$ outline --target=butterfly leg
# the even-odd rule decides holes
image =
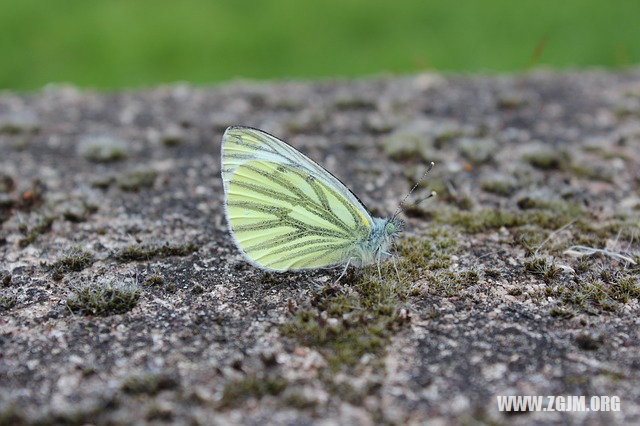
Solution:
[[[399,282],[401,280],[400,275],[398,271],[397,265],[396,262],[396,256],[392,256],[393,266],[394,264],[394,269],[396,273]]]
[[[346,273],[351,261],[351,258],[349,258],[346,265],[344,269],[340,275],[335,281],[333,284],[334,286],[337,285],[340,280]]]
[[[383,254],[391,258],[393,262],[393,265],[398,279],[400,282],[400,275],[398,271],[396,260],[396,255],[386,252],[383,253]]]

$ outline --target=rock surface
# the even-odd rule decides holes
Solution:
[[[639,261],[640,71],[545,73],[502,77],[444,77],[436,75],[321,82],[261,83],[242,82],[208,88],[180,85],[117,93],[98,93],[57,85],[26,95],[3,92],[0,99],[0,424],[45,423],[86,424],[157,422],[212,424],[270,424],[474,423],[640,423],[640,306]],[[385,272],[385,283],[361,285],[354,282],[376,282],[373,271],[354,271],[338,286],[331,285],[339,270],[267,274],[245,263],[227,232],[223,213],[219,150],[223,129],[234,124],[253,126],[279,136],[341,178],[377,216],[390,214],[431,160],[437,165],[409,201],[416,202],[435,188],[439,197],[406,208],[408,227],[400,246],[401,279]],[[531,412],[514,416],[498,412],[498,395],[584,395],[588,405],[592,395],[620,396],[620,412]],[[384,306],[362,301],[387,287],[393,288]],[[356,313],[339,304],[344,299],[363,303]],[[355,315],[374,326],[365,329],[351,321]],[[361,346],[373,329],[379,338]]]

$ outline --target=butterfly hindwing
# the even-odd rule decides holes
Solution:
[[[231,128],[223,139],[223,176],[225,189],[227,221],[236,244],[250,261],[260,267],[275,270],[284,270],[322,267],[344,263],[348,260],[358,241],[362,241],[370,233],[371,217],[353,195],[342,185],[338,188],[334,182],[340,182],[319,166],[283,142],[254,129],[248,129],[246,139],[244,128]],[[235,139],[226,138],[231,129],[236,133]],[[353,196],[356,202],[344,195],[345,191]],[[228,143],[233,140],[239,143]]]

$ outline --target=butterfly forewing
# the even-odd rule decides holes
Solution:
[[[306,157],[281,141],[255,129],[233,127],[227,130],[223,139],[222,162],[227,218],[235,242],[249,260],[260,267],[279,270],[321,267],[344,263],[348,260],[356,244],[367,237],[372,222],[370,216],[349,190],[330,174]]]

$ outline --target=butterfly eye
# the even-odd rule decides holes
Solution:
[[[390,222],[386,225],[385,230],[387,235],[389,235],[393,234],[396,230],[396,226],[393,222]]]

